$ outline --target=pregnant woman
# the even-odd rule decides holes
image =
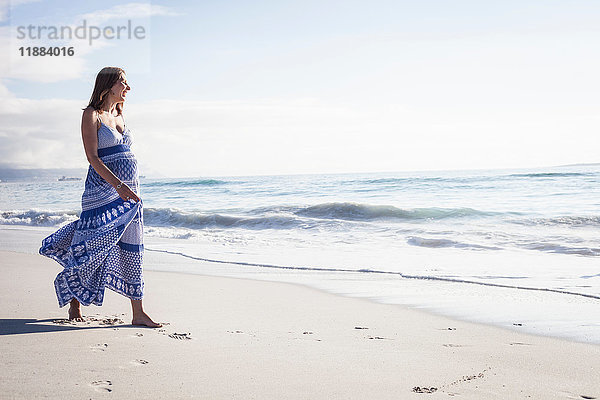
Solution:
[[[105,67],[97,75],[93,92],[88,107],[84,109],[82,119],[82,135],[86,156],[90,164],[82,198],[82,212],[79,219],[62,227],[43,241],[39,253],[55,260],[65,268],[57,276],[54,283],[60,307],[70,304],[69,319],[82,320],[80,305],[102,305],[105,286],[131,299],[133,314],[132,324],[160,328],[143,310],[142,303],[144,284],[142,273],[143,251],[143,225],[142,202],[139,196],[139,186],[137,162],[131,150],[132,136],[124,121],[123,106],[127,92],[131,89],[127,82],[125,72],[118,67]]]

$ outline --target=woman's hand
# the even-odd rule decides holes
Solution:
[[[121,182],[121,187],[119,188],[115,188],[120,197],[125,201],[129,201],[131,199],[135,200],[137,202],[141,201],[140,200],[140,199],[125,183]]]

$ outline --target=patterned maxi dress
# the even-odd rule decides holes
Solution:
[[[60,308],[67,304],[75,297],[83,305],[102,305],[105,286],[134,300],[142,299],[144,286],[142,272],[143,250],[143,225],[142,202],[126,201],[122,200],[114,188],[89,165],[84,192],[82,196],[82,211],[79,219],[64,226],[43,240],[39,253],[55,260],[65,268],[57,276],[54,282]],[[130,148],[132,141],[131,133],[125,124],[123,134],[99,121],[101,125],[97,132],[98,140],[98,155],[105,165],[122,181],[126,184],[139,196],[139,183],[137,162]]]

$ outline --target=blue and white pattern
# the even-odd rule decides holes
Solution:
[[[59,304],[61,308],[75,298],[83,305],[102,305],[105,286],[134,300],[142,299],[144,286],[142,273],[143,251],[143,213],[142,202],[126,201],[122,200],[114,188],[99,175],[90,164],[82,198],[82,211],[79,219],[64,226],[43,240],[39,253],[55,260],[65,268],[59,273],[54,282]],[[131,133],[126,126],[123,134],[101,122],[98,131],[98,155],[107,167],[139,196],[139,183],[137,162],[130,148],[132,142]]]

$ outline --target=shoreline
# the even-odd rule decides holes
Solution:
[[[147,248],[144,265],[145,271],[161,271],[212,277],[227,277],[269,282],[294,284],[335,295],[366,300],[374,303],[398,305],[457,320],[492,326],[513,331],[577,342],[600,345],[600,323],[590,317],[597,313],[598,299],[584,296],[573,297],[569,295],[545,290],[524,290],[510,287],[421,279],[390,279],[380,274],[364,274],[358,271],[340,272],[335,269],[306,273],[293,267],[284,269],[248,267],[249,263],[223,260],[212,261],[176,251],[158,250],[164,248],[178,248],[187,244],[181,240],[147,236]],[[15,225],[0,225],[0,251],[9,250],[38,256],[37,250],[42,238],[54,231],[54,227],[34,227]]]
[[[83,310],[88,320],[82,323],[53,323],[65,317],[66,309],[57,308],[52,281],[61,268],[55,262],[41,256],[1,251],[2,319],[0,341],[7,366],[0,375],[0,392],[8,398],[54,397],[99,398],[110,396],[155,396],[157,391],[166,397],[258,398],[419,398],[427,390],[433,390],[432,398],[458,396],[469,399],[492,398],[600,398],[597,372],[600,368],[600,346],[517,332],[497,327],[457,320],[402,306],[376,303],[366,299],[340,296],[298,284],[192,274],[146,271],[146,289],[145,308],[155,320],[170,323],[161,330],[129,326],[130,311],[127,299],[108,290],[103,307],[88,307]]]
[[[149,259],[150,271],[179,273],[211,277],[218,277],[295,285],[333,295],[363,300],[372,303],[403,307],[433,315],[466,322],[494,327],[512,332],[600,346],[599,332],[600,326],[591,325],[594,336],[582,333],[580,325],[571,331],[560,330],[540,316],[539,320],[524,319],[514,307],[520,303],[529,302],[540,305],[548,310],[571,300],[577,307],[589,309],[599,306],[597,297],[543,289],[511,287],[452,280],[426,279],[413,279],[407,278],[392,281],[397,285],[394,290],[409,290],[415,292],[422,292],[419,297],[424,297],[436,291],[445,293],[436,297],[466,296],[470,299],[469,303],[476,302],[479,296],[480,305],[474,305],[470,312],[459,313],[460,307],[450,306],[443,310],[439,305],[435,307],[422,300],[415,303],[387,301],[387,297],[374,295],[372,291],[356,292],[340,291],[339,282],[364,276],[363,272],[347,270],[341,273],[336,269],[318,271],[323,275],[316,279],[311,275],[302,275],[303,270],[292,267],[282,269],[269,267],[259,268],[262,272],[249,272],[244,270],[246,263],[239,267],[237,262],[212,261],[180,253],[146,248],[146,254],[150,254]],[[498,308],[496,311],[512,314],[505,316],[503,325],[493,317],[494,311],[489,303],[496,301],[495,296],[510,304]],[[485,309],[485,313],[474,318],[477,308]],[[386,274],[378,274],[376,278],[384,282]],[[164,268],[164,265],[178,265],[175,269]],[[565,321],[562,325],[567,326],[573,321]],[[337,282],[332,286],[326,286],[331,281]],[[272,273],[273,269],[280,272],[276,275]],[[367,285],[367,281],[361,281],[361,285]],[[517,292],[522,297],[514,296]]]

